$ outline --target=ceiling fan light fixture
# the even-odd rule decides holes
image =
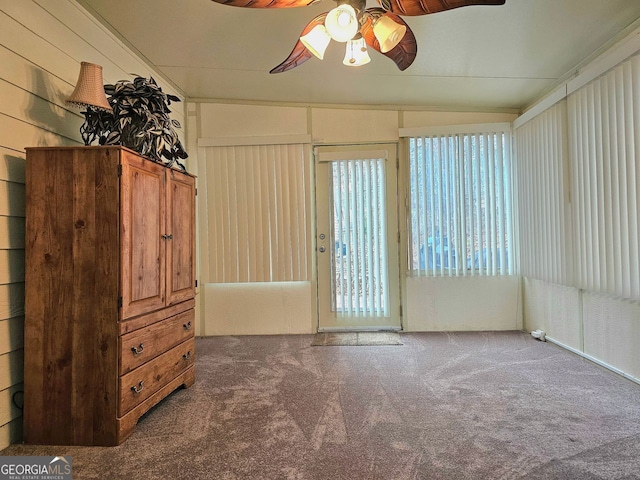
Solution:
[[[338,42],[346,42],[354,37],[358,31],[359,25],[355,10],[350,4],[342,4],[329,11],[325,20],[325,26],[328,33],[332,39]]]
[[[369,63],[371,59],[368,53],[365,41],[363,37],[359,35],[359,38],[350,40],[347,43],[345,55],[343,62],[344,65],[349,66],[361,66]]]
[[[374,34],[380,45],[380,49],[381,53],[385,53],[391,50],[400,43],[405,34],[407,29],[405,25],[399,24],[387,16],[382,16],[374,23],[373,30]]]
[[[327,47],[331,40],[331,37],[328,33],[324,25],[317,25],[308,33],[300,37],[300,40],[307,49],[314,55],[321,60],[322,60]]]

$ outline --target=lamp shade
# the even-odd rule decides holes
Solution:
[[[406,26],[398,23],[386,16],[382,16],[374,23],[373,30],[374,34],[380,45],[380,52],[385,53],[391,50],[400,43],[406,32]]]
[[[325,26],[327,31],[331,38],[338,42],[345,42],[353,38],[358,31],[359,25],[354,8],[348,4],[342,4],[329,11],[325,20]]]
[[[73,92],[66,102],[69,104],[82,107],[89,106],[108,111],[112,111],[105,94],[104,89],[102,73],[102,66],[86,62],[81,62],[81,67],[77,83]]]
[[[360,66],[369,63],[371,60],[368,54],[364,38],[360,36],[361,38],[349,40],[347,43],[346,51],[343,64],[349,66]]]
[[[308,33],[300,38],[300,40],[309,51],[318,58],[322,60],[327,47],[332,37],[328,34],[324,25],[317,25]]]

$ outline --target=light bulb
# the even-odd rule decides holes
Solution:
[[[344,28],[348,27],[351,20],[351,16],[349,12],[343,11],[342,11],[338,14],[337,18],[337,22],[340,27]]]

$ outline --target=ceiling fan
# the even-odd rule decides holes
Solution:
[[[503,5],[507,0],[378,0],[382,8],[366,8],[366,0],[334,0],[338,3],[335,8],[316,17],[307,24],[290,54],[282,63],[272,69],[270,73],[281,73],[297,67],[313,56],[322,59],[330,40],[347,43],[346,52],[343,63],[348,66],[360,66],[369,62],[370,58],[367,52],[367,46],[387,56],[403,71],[413,63],[417,53],[417,44],[414,34],[400,16],[414,16],[430,14],[472,5]],[[321,2],[321,0],[212,0],[218,3],[231,6],[253,8],[288,8],[306,6]]]

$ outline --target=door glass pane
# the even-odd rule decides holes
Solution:
[[[332,311],[340,315],[353,316],[384,317],[389,315],[386,220],[385,159],[364,159],[331,162],[331,223],[332,227],[331,270]]]

